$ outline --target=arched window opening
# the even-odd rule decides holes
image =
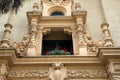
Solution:
[[[51,13],[51,16],[64,16],[64,14],[63,13],[59,11],[54,11],[56,12]]]

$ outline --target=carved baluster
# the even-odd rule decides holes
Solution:
[[[108,30],[109,24],[108,23],[105,23],[101,24],[101,26],[102,30],[103,28],[104,38],[105,44],[103,45],[107,47],[115,45],[113,43],[112,37],[111,39],[109,28]]]
[[[12,26],[12,25],[8,23],[4,25],[5,28],[4,33],[4,37],[1,42],[1,47],[10,47],[9,40],[10,42],[10,37]]]

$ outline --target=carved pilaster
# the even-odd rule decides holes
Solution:
[[[78,47],[79,49],[78,42],[77,33],[76,35],[77,31],[76,29],[72,29],[72,35],[73,45],[74,55],[78,55],[79,54]]]
[[[105,23],[101,24],[101,26],[102,30],[103,28],[104,38],[105,44],[103,45],[107,47],[114,46],[112,38],[111,39],[109,28],[108,30],[109,24],[108,23]]]
[[[36,37],[38,24],[38,20],[35,18],[34,17],[31,21],[31,25],[29,26],[31,26],[30,33],[30,40],[27,52],[27,56],[35,56],[36,54]]]
[[[85,42],[84,35],[85,34],[84,31],[85,33],[84,25],[82,17],[78,17],[76,20],[77,26],[78,27],[77,30],[78,37],[79,45],[79,54],[82,55],[87,55],[87,46]]]
[[[42,51],[42,46],[43,34],[42,29],[39,29],[37,32],[36,41],[36,45],[37,43],[36,48],[36,53],[37,55],[41,55]]]
[[[10,37],[12,26],[12,25],[8,23],[4,25],[5,28],[4,33],[4,37],[1,42],[1,47],[10,47],[10,42],[9,44],[10,38]]]
[[[0,80],[7,80],[6,76],[7,74],[7,68],[5,64],[4,63],[0,63]]]

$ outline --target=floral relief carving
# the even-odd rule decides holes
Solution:
[[[68,76],[72,78],[78,78],[76,77],[85,78],[99,78],[97,77],[103,78],[107,78],[107,72],[103,70],[82,70],[77,69],[73,70],[68,70]]]
[[[8,78],[9,77],[13,78],[12,77],[16,78],[21,77],[48,77],[49,75],[49,74],[48,70],[10,70],[8,74]]]

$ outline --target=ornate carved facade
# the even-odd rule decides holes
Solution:
[[[10,39],[10,34],[12,30],[12,24],[9,23],[5,24],[5,28],[4,35],[3,39],[0,42],[0,80],[28,80],[26,79],[35,80],[120,80],[120,49],[115,47],[114,44],[113,40],[111,37],[109,28],[109,24],[105,22],[101,24],[102,31],[104,35],[104,36],[103,40],[96,41],[92,39],[92,37],[89,33],[87,29],[88,26],[86,25],[87,15],[88,14],[86,10],[81,10],[81,6],[79,2],[76,2],[76,3],[72,0],[42,0],[40,5],[36,2],[33,6],[33,11],[27,13],[29,28],[22,40],[21,42],[11,42]],[[39,10],[39,6],[40,6],[42,7],[41,13]]]

